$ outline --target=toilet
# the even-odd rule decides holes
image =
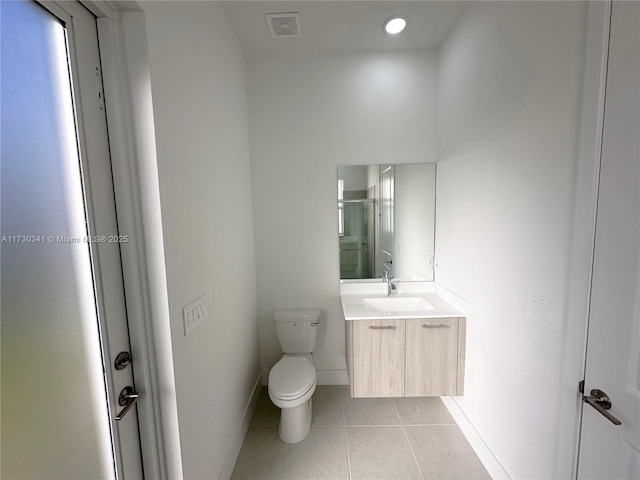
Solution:
[[[280,438],[287,443],[297,443],[303,440],[309,432],[312,415],[312,405],[311,398],[316,388],[316,374],[315,365],[311,354],[315,346],[317,328],[321,314],[321,309],[277,309],[273,315],[278,339],[284,353],[282,357],[272,368],[269,374],[268,390],[271,401],[282,410],[278,430]]]

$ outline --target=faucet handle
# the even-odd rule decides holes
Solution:
[[[383,282],[387,282],[389,279],[388,272],[383,270],[382,275],[380,275],[380,278],[382,278]]]

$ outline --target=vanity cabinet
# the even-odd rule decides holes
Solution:
[[[394,397],[463,395],[464,375],[466,319],[461,318],[441,318],[378,320],[355,320],[346,322],[346,347],[347,363],[352,397]]]
[[[435,319],[406,319],[406,357],[405,396],[436,396],[463,395],[465,330],[465,318],[437,318]]]
[[[353,324],[353,371],[352,394],[356,397],[391,397],[404,395],[405,381],[405,320],[363,320],[362,321],[348,322]]]

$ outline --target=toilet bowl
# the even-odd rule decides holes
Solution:
[[[287,443],[298,443],[306,437],[310,428],[312,417],[312,403],[311,399],[316,387],[316,372],[314,363],[310,355],[285,355],[272,368],[269,375],[269,395],[272,402],[282,410],[278,430],[280,438]]]
[[[274,313],[277,337],[284,353],[280,360],[273,366],[269,374],[268,390],[271,401],[282,410],[278,430],[280,438],[287,443],[297,443],[303,440],[309,432],[312,418],[312,403],[311,399],[316,387],[316,368],[311,354],[315,345],[316,333],[321,313],[320,309],[278,309]]]

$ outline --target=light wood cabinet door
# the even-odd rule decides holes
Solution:
[[[437,318],[433,319],[406,319],[406,373],[405,396],[437,396],[462,395],[462,381],[464,377],[464,326],[460,329],[460,318]]]
[[[352,393],[354,397],[404,397],[405,370],[405,320],[362,320],[352,322],[353,358],[353,364]]]

